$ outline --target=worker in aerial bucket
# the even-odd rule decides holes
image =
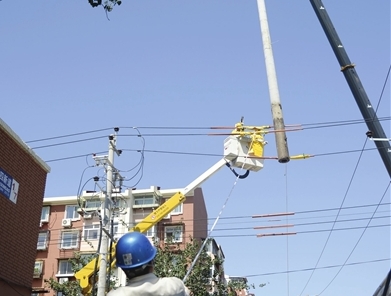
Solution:
[[[178,278],[174,277],[170,277],[158,278],[154,273],[154,259],[157,253],[156,249],[144,234],[137,232],[131,232],[122,236],[118,241],[116,247],[116,259],[117,267],[120,267],[124,272],[128,279],[128,283],[125,287],[120,287],[108,293],[107,296],[137,296],[142,295],[149,296],[153,296],[157,295],[162,296],[189,296],[189,291],[182,281]]]

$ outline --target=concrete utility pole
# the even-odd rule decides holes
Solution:
[[[267,74],[269,89],[269,93],[271,102],[271,106],[273,121],[274,129],[279,132],[275,133],[276,144],[278,157],[278,161],[281,163],[285,163],[289,162],[290,158],[287,143],[287,139],[285,131],[285,127],[283,118],[282,107],[280,101],[279,91],[278,86],[276,73],[271,42],[266,10],[265,4],[264,0],[257,0],[260,23],[264,50],[265,62]]]
[[[110,230],[111,212],[110,205],[114,204],[112,201],[113,181],[114,159],[114,152],[118,153],[116,149],[116,134],[109,136],[109,148],[107,161],[106,166],[106,188],[105,197],[104,201],[101,206],[102,231],[102,235],[100,249],[99,251],[100,255],[100,263],[98,283],[97,292],[97,296],[106,296],[106,289],[107,275],[107,266],[107,258],[108,246],[109,238],[107,234]],[[115,128],[115,133],[120,129]]]

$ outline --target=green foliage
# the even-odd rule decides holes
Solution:
[[[67,296],[79,296],[81,292],[81,289],[78,281],[68,281],[63,283],[59,283],[56,278],[51,277],[44,280],[45,284],[51,289],[57,292],[61,292]],[[79,252],[74,252],[74,257],[69,259],[72,266],[72,270],[74,273],[80,270],[84,266],[91,260],[95,257],[95,254],[84,255]]]
[[[224,277],[223,260],[217,258],[212,260],[204,248],[186,281],[186,285],[191,292],[191,296],[236,296],[236,291],[247,289],[254,288],[254,285],[249,285],[245,282],[241,281],[230,281],[226,286]],[[183,279],[197,254],[201,246],[198,240],[194,240],[190,237],[190,242],[186,243],[184,248],[180,248],[180,244],[169,241],[162,245],[155,242],[157,249],[157,255],[155,259],[155,269],[154,273],[159,277],[175,277]],[[47,286],[51,289],[57,292],[61,292],[66,296],[79,296],[81,291],[78,281],[70,281],[60,284],[56,278],[52,277],[44,280]],[[72,266],[72,271],[75,273],[98,255],[94,254],[83,254],[79,252],[74,252],[74,256],[68,260]],[[110,288],[115,288],[118,284],[116,278],[110,282]],[[212,283],[215,288],[215,292],[210,293]],[[213,274],[211,272],[213,264],[215,266]]]
[[[44,279],[46,286],[53,290],[57,292],[62,292],[64,296],[81,296],[81,289],[78,281],[68,281],[61,284],[58,282],[56,278],[51,277],[48,279]],[[97,253],[91,254],[85,254],[78,252],[74,252],[74,256],[68,260],[71,264],[73,273],[75,273],[85,266],[88,263],[96,257],[97,257]],[[110,277],[110,284],[109,282],[110,289],[116,287],[118,284],[116,278]]]
[[[191,296],[232,296],[237,294],[234,292],[242,289],[248,289],[251,287],[242,281],[231,281],[227,286],[225,283],[223,266],[223,262],[220,258],[212,260],[204,248],[185,283],[191,292]],[[155,260],[155,274],[159,277],[167,277],[174,276],[183,279],[187,271],[197,254],[201,246],[198,241],[190,238],[190,242],[186,244],[184,248],[180,249],[179,244],[169,241],[162,245],[155,242],[158,251]],[[215,287],[216,292],[210,293],[212,285]],[[214,273],[211,275],[211,267],[215,265]]]
[[[62,284],[58,283],[56,279],[51,277],[52,278],[46,279],[44,280],[47,286],[51,288],[53,290],[57,292],[61,292],[64,294],[62,295],[71,296],[79,296],[81,291],[79,284],[77,281],[69,281]]]
[[[186,273],[197,253],[200,247],[199,242],[190,238],[190,242],[186,244],[184,248],[180,249],[178,244],[171,241],[166,242],[163,246],[155,243],[158,251],[155,260],[155,274],[159,277],[177,277],[181,279],[185,277]],[[192,272],[187,280],[186,285],[194,296],[200,296],[209,295],[207,293],[210,280],[210,268],[213,262],[204,250],[200,255],[198,260],[194,267]]]

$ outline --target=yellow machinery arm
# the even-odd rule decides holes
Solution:
[[[135,226],[128,231],[132,232],[135,231],[143,233],[150,229],[152,227],[170,213],[172,210],[185,201],[186,197],[180,192],[178,192],[170,198],[145,218]]]

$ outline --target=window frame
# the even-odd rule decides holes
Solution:
[[[172,237],[175,238],[171,241],[174,243],[179,243],[183,242],[183,225],[168,225],[164,226],[164,238],[166,242],[167,240],[167,233],[172,233]],[[175,234],[175,229],[180,229],[180,235],[178,239],[175,237],[174,232]],[[172,231],[166,231],[170,229],[172,229]]]
[[[37,250],[46,250],[48,249],[49,237],[49,231],[40,231],[38,235],[37,246]],[[39,245],[40,241],[40,237],[43,236],[44,236],[45,240],[44,239],[43,245],[41,248]]]
[[[78,205],[66,205],[65,208],[64,215],[64,219],[71,219],[71,221],[81,220],[80,219],[80,214],[76,211],[80,208],[79,207]],[[72,217],[68,217],[68,212],[69,214],[68,208],[69,208],[72,207],[74,208],[74,212]]]
[[[134,196],[133,207],[134,208],[139,208],[152,207],[159,206],[159,201],[160,197],[155,194],[144,194],[146,195]],[[148,201],[151,200],[151,202],[147,202],[146,204],[146,201]],[[142,201],[142,203],[139,202]]]
[[[183,214],[183,203],[180,203],[178,206],[173,209],[170,213],[172,215],[176,215]]]
[[[74,274],[72,270],[72,265],[70,261],[69,263],[69,259],[60,259],[62,260],[58,260],[58,266],[57,273],[55,276],[58,278],[66,277],[70,277],[74,276]],[[62,268],[61,268],[64,263],[66,263],[66,267],[64,271],[69,272],[70,270],[70,273],[61,273]]]
[[[36,260],[35,262],[34,269],[33,278],[41,278],[43,274],[43,269],[44,261],[42,260]],[[37,262],[39,266],[38,268],[39,272],[35,272],[35,271],[37,267]]]
[[[78,230],[68,230],[66,231],[62,231],[60,235],[60,249],[77,249],[79,248],[80,238],[80,231]],[[72,244],[69,246],[64,246],[64,235],[69,234],[71,234],[69,233],[76,234],[76,243],[74,244],[70,243]],[[73,237],[72,240],[73,242]]]
[[[144,233],[146,237],[151,238],[156,238],[157,236],[157,225],[153,225],[148,231]]]
[[[99,239],[100,224],[98,223],[94,224],[84,225],[83,230],[83,239],[87,241],[93,241]],[[89,233],[87,234],[96,232],[96,238],[91,238],[87,236],[86,235],[86,231]]]
[[[102,201],[98,198],[96,199],[87,199],[85,203],[84,210],[88,212],[89,211],[93,211],[100,210],[104,201]]]
[[[124,229],[120,226],[122,226],[118,221],[114,221],[113,224],[113,231],[112,235],[115,240],[117,240],[123,235],[123,231],[121,234],[120,231],[120,227],[122,232],[123,230]],[[126,234],[126,231],[125,232]]]
[[[49,222],[50,210],[50,206],[43,206],[41,212],[41,217],[40,222],[43,223],[47,223]],[[45,216],[44,220],[42,217],[44,214],[44,210],[46,210]]]

